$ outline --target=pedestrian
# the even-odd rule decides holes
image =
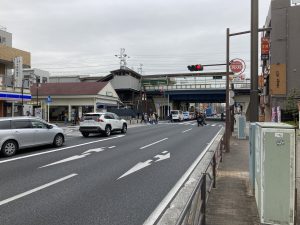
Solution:
[[[158,115],[155,111],[154,115],[155,117],[155,123],[158,124]]]
[[[64,114],[64,124],[67,125],[68,119],[68,115],[66,111]]]
[[[146,125],[148,122],[148,116],[146,112],[144,115],[144,121]]]
[[[152,124],[156,124],[156,118],[155,111],[152,115]]]
[[[145,114],[143,112],[141,118],[141,123],[145,122]]]

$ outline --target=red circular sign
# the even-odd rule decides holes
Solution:
[[[245,68],[245,62],[243,60],[239,59],[235,59],[231,61],[230,66],[231,71],[236,74],[240,74],[244,72]]]

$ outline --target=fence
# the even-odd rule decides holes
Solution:
[[[175,223],[165,223],[166,220],[170,222],[170,218],[164,218],[163,214],[161,217],[162,218],[156,225],[165,224],[188,225],[205,225],[206,223],[205,215],[206,211],[206,207],[211,189],[216,187],[216,181],[217,169],[221,161],[222,163],[223,151],[225,146],[224,144],[225,138],[223,129],[215,140],[214,142],[206,153],[205,156],[207,160],[202,161],[199,163],[205,163],[204,169],[201,171],[201,175],[197,182],[195,186],[189,194],[185,201],[184,207],[180,208],[180,215],[176,217]],[[168,216],[165,217],[170,217],[170,213],[164,213]],[[172,203],[174,209],[175,208],[174,203]],[[173,199],[174,202],[177,201]],[[169,207],[171,204],[169,202]]]

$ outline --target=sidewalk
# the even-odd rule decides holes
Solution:
[[[248,162],[249,140],[239,140],[232,136],[231,143],[231,149],[230,153],[224,153],[223,161],[220,165],[218,170],[216,188],[210,192],[207,208],[206,225],[259,225],[259,218],[254,196],[249,195],[248,188],[249,171],[248,166]]]

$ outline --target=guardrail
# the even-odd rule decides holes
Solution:
[[[165,224],[164,225],[170,224],[183,225],[206,225],[206,207],[211,189],[216,187],[216,181],[217,169],[219,165],[223,158],[223,151],[225,146],[225,142],[224,129],[220,133],[206,153],[204,162],[200,161],[200,163],[204,163],[205,165],[197,182],[193,189],[188,193],[188,197],[186,197],[186,194],[182,194],[185,198],[184,202],[184,206],[178,206],[176,209],[176,202],[181,202],[177,199],[176,201],[177,196],[169,203],[169,207],[174,208],[175,214],[174,216],[171,212],[166,213],[167,209],[165,209],[164,215],[161,215],[161,220],[155,223],[157,225]],[[188,182],[187,180],[180,188],[184,188]],[[178,216],[178,210],[180,210],[180,214]],[[180,190],[177,194],[179,195]],[[173,218],[170,217],[175,217],[175,219]]]
[[[199,180],[190,197],[176,224],[177,225],[191,225],[189,224],[206,225],[206,217],[205,219],[207,201],[208,201],[209,194],[212,188],[216,188],[216,171],[218,166],[222,159],[222,153],[224,145],[224,134],[221,141],[221,142],[217,149],[215,149],[213,156],[209,164]],[[208,171],[211,170],[212,174]]]

